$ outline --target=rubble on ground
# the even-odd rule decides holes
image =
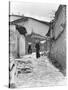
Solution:
[[[35,54],[36,53],[29,55],[25,55],[23,58],[19,59],[15,59],[14,63],[15,61],[15,69],[13,70],[14,74],[15,75],[11,77],[13,78],[14,76],[14,82],[17,87],[19,86],[20,87],[24,87],[39,86],[45,86],[60,85],[64,85],[65,83],[65,78],[61,72],[58,70],[60,69],[58,69],[51,64],[47,56],[41,56],[40,58],[36,59]]]

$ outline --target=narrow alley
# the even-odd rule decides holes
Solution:
[[[11,73],[11,75],[14,75],[10,77],[12,77],[11,83],[14,83],[15,86],[13,87],[31,87],[46,86],[61,85],[65,85],[65,81],[66,79],[63,74],[58,70],[60,69],[55,68],[54,65],[53,65],[50,63],[48,58],[46,57],[48,56],[41,56],[40,58],[36,59],[36,57],[35,53],[34,53],[30,55],[26,55],[21,59],[14,60],[16,61],[14,62],[16,66],[14,67]],[[24,69],[25,67],[25,71]]]

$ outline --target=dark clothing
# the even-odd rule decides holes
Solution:
[[[39,50],[38,53],[36,50],[36,58],[39,58],[40,56]]]
[[[35,47],[36,49],[36,58],[39,58],[40,56],[40,47],[39,43],[36,43]]]
[[[31,54],[32,52],[31,44],[30,46],[29,44],[28,50],[28,54]]]

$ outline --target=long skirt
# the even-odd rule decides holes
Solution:
[[[36,58],[39,58],[40,56],[40,52],[38,51],[36,51]]]

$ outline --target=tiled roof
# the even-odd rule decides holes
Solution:
[[[32,19],[36,21],[40,22],[47,25],[51,25],[49,24],[51,23],[43,21],[30,17],[21,16],[21,18],[13,21],[9,23],[12,24],[16,24],[22,22],[28,21],[28,19]],[[15,16],[16,16],[16,15],[15,14]]]
[[[19,19],[15,20],[9,23],[12,24],[16,24],[20,22],[24,22],[28,20],[28,18],[26,17],[22,17]]]

